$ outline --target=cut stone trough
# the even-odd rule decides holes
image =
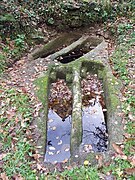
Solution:
[[[72,92],[72,98],[73,96],[72,105],[72,112],[71,116],[72,120],[71,122],[70,143],[69,149],[70,149],[68,156],[69,158],[65,161],[70,163],[75,162],[78,164],[83,164],[84,160],[88,160],[92,164],[97,162],[96,155],[102,155],[104,160],[106,161],[110,159],[113,151],[113,143],[120,143],[123,139],[123,130],[122,119],[120,116],[121,108],[120,99],[121,95],[120,91],[121,87],[121,83],[114,77],[107,61],[107,43],[103,40],[97,38],[97,42],[99,42],[96,47],[84,54],[79,58],[67,64],[62,64],[59,62],[53,64],[49,66],[48,71],[43,74],[36,80],[37,94],[42,103],[44,108],[43,112],[45,117],[35,120],[39,131],[40,137],[37,143],[37,145],[41,146],[40,153],[42,156],[42,160],[46,165],[45,155],[47,151],[47,147],[48,139],[47,141],[48,114],[49,110],[48,105],[49,94],[52,83],[59,79],[64,79],[68,86]],[[85,78],[88,73],[92,74],[96,74],[99,80],[102,81],[104,94],[104,98],[107,111],[105,115],[105,120],[108,136],[108,140],[107,149],[103,152],[95,152],[91,151],[87,152],[82,151],[83,126],[82,119],[82,103],[81,80],[83,78]],[[54,53],[54,54],[49,55],[50,61],[55,59],[59,56],[61,56],[75,50],[74,49],[79,46],[75,43],[70,45],[66,48]],[[90,42],[90,37],[85,37],[87,40],[88,38]],[[83,36],[81,40],[85,38],[84,37]]]

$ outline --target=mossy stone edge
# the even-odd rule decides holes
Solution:
[[[97,162],[96,155],[97,154],[99,154],[103,156],[105,161],[110,159],[111,158],[110,154],[112,153],[113,149],[112,144],[114,143],[118,143],[122,142],[123,138],[123,130],[122,119],[119,115],[121,111],[121,105],[120,100],[121,94],[120,92],[121,84],[113,75],[110,71],[107,66],[105,66],[101,60],[92,60],[82,57],[77,60],[68,64],[68,66],[64,64],[65,65],[54,65],[54,64],[50,66],[48,72],[42,77],[38,79],[36,84],[37,84],[39,88],[38,92],[39,98],[42,102],[45,110],[45,115],[44,124],[47,124],[47,117],[48,101],[49,83],[53,80],[54,82],[57,78],[56,75],[52,78],[51,74],[57,74],[59,71],[65,73],[66,71],[66,81],[68,76],[68,82],[70,78],[70,83],[74,83],[74,80],[72,79],[71,73],[74,77],[74,72],[77,71],[79,75],[79,78],[81,78],[81,70],[85,67],[86,71],[90,71],[93,73],[97,73],[99,78],[102,79],[105,96],[105,98],[107,109],[107,125],[109,137],[109,140],[108,151],[103,153],[96,153],[80,154],[80,155],[77,161],[74,157],[74,155],[79,152],[75,150],[76,146],[78,146],[77,142],[80,142],[80,137],[82,137],[82,130],[80,130],[78,134],[76,132],[76,137],[72,135],[73,132],[71,132],[71,154],[70,163],[76,161],[80,164],[86,159],[91,161],[93,164]],[[73,110],[72,118],[72,122],[75,122],[74,127],[76,126],[80,128],[82,128],[82,124],[78,124],[78,121],[74,121],[82,114],[78,114],[78,110],[77,111]],[[46,129],[46,125],[45,127],[41,133],[41,134],[45,136]],[[81,101],[82,100],[78,99],[78,106],[80,109],[81,105]],[[81,89],[79,88],[78,90],[80,94],[81,93]],[[46,136],[44,139],[46,140]],[[43,148],[45,149],[45,145]],[[72,147],[74,147],[73,149],[72,151]],[[76,116],[77,113],[78,115]]]

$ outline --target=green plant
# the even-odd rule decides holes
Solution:
[[[2,54],[0,54],[0,74],[3,72],[6,66],[6,59],[4,55]]]
[[[31,121],[32,115],[32,110],[30,107],[29,98],[24,94],[15,90],[16,89],[12,89],[6,88],[8,89],[3,89],[3,93],[1,95],[0,93],[0,98],[3,105],[0,109],[1,114],[0,115],[0,127],[2,127],[2,133],[0,133],[0,138],[2,147],[1,149],[1,153],[7,154],[6,155],[3,159],[3,165],[2,172],[6,172],[6,175],[11,179],[16,176],[19,175],[24,178],[27,179],[36,179],[36,176],[34,171],[32,170],[31,165],[30,159],[32,155],[33,148],[29,141],[27,137],[27,131],[29,131],[29,126]]]
[[[47,22],[49,23],[47,24],[53,25],[54,23],[54,19],[53,18],[49,18]]]
[[[61,179],[65,179],[80,180],[84,180],[82,179],[91,180],[99,180],[99,177],[98,172],[96,167],[86,167],[82,166],[80,167],[73,168],[70,170],[66,170],[63,172],[59,174],[58,172],[48,175],[48,179],[56,179],[56,177],[59,177]]]
[[[18,37],[14,40],[15,42],[15,46],[20,49],[25,49],[25,35],[23,34],[19,35],[16,36]]]
[[[135,56],[131,54],[135,41],[133,24],[131,23],[119,23],[116,29],[115,28],[115,32],[117,32],[117,47],[113,54],[114,55],[110,58],[113,64],[113,68],[117,73],[117,77],[119,77],[122,81],[124,85],[123,96],[125,99],[122,103],[122,110],[124,114],[124,116],[123,117],[126,123],[126,127],[125,132],[126,135],[125,140],[123,143],[123,147],[122,151],[124,152],[125,158],[124,160],[121,156],[116,158],[115,159],[108,167],[103,168],[104,172],[112,172],[112,174],[116,176],[116,178],[121,180],[122,179],[126,178],[127,179],[134,179],[134,176],[132,171],[127,175],[126,173],[128,169],[133,171],[134,162],[133,164],[134,149],[134,145],[135,145],[133,136],[135,133],[135,124],[133,120],[134,118],[134,114],[135,110],[134,106],[135,102],[134,94],[134,90],[130,85],[133,81],[132,77],[132,72],[129,72],[129,67],[132,67],[132,60]]]

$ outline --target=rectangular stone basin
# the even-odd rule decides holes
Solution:
[[[71,129],[72,119],[71,115],[72,111],[72,91],[70,90],[71,86],[71,83],[67,83],[66,80],[66,76],[70,73],[72,73],[69,68],[67,71],[66,67],[64,70],[60,68],[58,69],[53,68],[52,72],[50,74],[50,81],[48,109],[47,131],[47,135],[46,150],[44,163],[59,163],[68,161],[70,157],[70,141]]]
[[[97,60],[91,60],[82,57],[78,59],[78,61],[73,62],[66,65],[51,65],[47,73],[38,79],[36,83],[38,88],[38,95],[44,106],[44,111],[45,115],[42,121],[42,130],[40,130],[41,136],[42,137],[38,143],[42,146],[41,151],[45,153],[45,159],[43,155],[44,162],[45,161],[51,162],[55,163],[55,157],[50,161],[46,159],[46,153],[50,147],[51,152],[57,148],[50,145],[52,144],[47,139],[48,133],[47,135],[48,117],[51,111],[48,106],[48,102],[50,89],[51,84],[55,82],[59,79],[64,79],[68,86],[72,92],[72,108],[71,115],[67,121],[71,118],[72,119],[67,126],[71,126],[70,136],[68,140],[68,146],[65,145],[65,152],[68,152],[67,157],[64,161],[76,162],[81,164],[86,159],[90,159],[92,163],[97,161],[95,157],[97,152],[102,154],[103,152],[106,158],[112,150],[112,146],[113,142],[120,142],[123,138],[120,128],[122,132],[123,127],[122,126],[122,119],[118,115],[120,111],[119,106],[120,108],[120,103],[119,98],[120,92],[119,83],[116,79],[108,69],[108,68],[104,66],[102,62]],[[95,117],[96,122],[102,114],[102,118],[100,120],[101,125],[98,129],[97,125],[97,137],[101,132],[101,135],[105,135],[106,140],[102,143],[106,142],[106,144],[102,149],[98,150],[97,146],[94,149],[90,141],[86,142],[84,140],[84,134],[83,129],[84,123],[82,111],[84,107],[82,99],[82,92],[81,83],[82,79],[86,77],[89,72],[92,75],[97,75],[98,79],[102,82],[103,93],[105,114],[102,110],[103,108],[103,104],[101,108],[98,103],[94,104],[95,108],[98,106],[98,111],[100,115]],[[85,146],[88,151],[82,151],[82,144],[89,146]],[[54,138],[58,140],[58,137],[55,133]],[[90,107],[93,112],[92,106],[85,108],[88,110]],[[60,127],[66,132],[65,127]],[[53,127],[60,126],[55,124]],[[86,119],[88,120],[91,118],[90,116]],[[59,162],[63,161],[62,157]],[[92,126],[91,122],[88,126]],[[54,112],[53,114],[55,117],[56,115]],[[92,136],[90,132],[89,137]],[[69,141],[70,139],[70,147],[69,145]],[[62,143],[60,140],[58,143]],[[53,153],[49,154],[53,156]],[[103,128],[101,127],[103,124]],[[57,121],[59,122],[58,118]],[[108,140],[108,146],[107,144]]]

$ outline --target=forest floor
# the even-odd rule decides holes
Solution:
[[[108,180],[113,179],[134,179],[135,167],[134,144],[135,126],[134,122],[135,102],[134,92],[135,88],[135,81],[134,83],[135,76],[134,72],[135,68],[135,35],[133,31],[133,25],[129,22],[119,23],[119,28],[120,32],[118,38],[117,43],[115,42],[106,35],[106,41],[108,41],[109,62],[111,66],[114,75],[123,82],[122,94],[123,96],[121,100],[122,104],[122,113],[121,115],[123,119],[125,132],[123,135],[125,139],[121,144],[115,146],[114,149],[115,150],[114,159],[110,162],[103,164],[102,160],[94,167],[85,162],[81,167],[73,167],[69,166],[64,170],[62,166],[56,167],[56,171],[52,173],[40,164],[39,160],[40,156],[38,152],[39,147],[35,147],[35,139],[33,139],[35,126],[31,125],[34,118],[38,119],[42,105],[36,96],[34,92],[35,85],[33,83],[36,78],[44,71],[47,71],[48,66],[51,62],[47,58],[43,60],[39,59],[32,61],[29,58],[29,54],[26,54],[21,58],[11,67],[6,70],[0,77],[0,128],[0,169],[1,173],[0,178],[3,180],[13,179],[18,180],[29,179],[27,180],[42,179],[83,179],[104,179]],[[95,30],[89,29],[88,34],[94,33]],[[103,29],[97,29],[96,32],[105,32]]]

